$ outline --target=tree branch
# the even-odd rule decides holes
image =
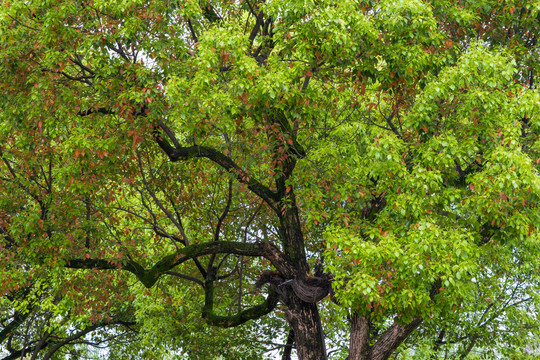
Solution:
[[[148,288],[152,287],[158,280],[161,276],[171,270],[175,267],[191,259],[201,256],[213,254],[232,254],[248,256],[257,256],[267,258],[277,270],[289,276],[294,276],[295,271],[291,261],[274,246],[268,243],[250,243],[228,242],[209,242],[207,243],[190,245],[183,248],[179,249],[174,253],[166,256],[159,261],[153,266],[147,270],[138,263],[130,259],[122,265],[117,265],[105,259],[74,259],[67,262],[66,267],[77,269],[99,269],[103,270],[120,268],[134,274],[143,285]]]
[[[177,146],[173,147],[169,142],[164,139],[157,130],[154,134],[156,142],[167,155],[172,162],[197,158],[206,158],[212,161],[230,173],[236,175],[238,181],[246,185],[253,192],[265,201],[272,209],[276,210],[276,194],[271,190],[257,180],[251,177],[242,169],[229,157],[213,148],[201,145],[194,145],[185,147]]]
[[[202,317],[212,325],[227,328],[237,326],[251,320],[259,318],[271,312],[277,305],[279,298],[276,292],[271,288],[266,300],[263,303],[239,312],[237,314],[226,316],[216,315],[213,310],[214,287],[214,283],[216,276],[215,271],[209,271],[207,279],[204,284],[205,292],[205,304],[202,310]]]
[[[226,217],[230,209],[230,208],[232,201],[233,194],[232,193],[232,187],[233,183],[232,179],[229,179],[228,184],[228,189],[227,202],[225,207],[221,215],[218,220],[215,231],[214,236],[214,241],[218,241],[219,239],[221,228]]]
[[[92,109],[83,110],[79,111],[76,115],[79,116],[87,116],[93,114],[98,113],[106,115],[112,115],[116,113],[108,109],[102,108],[90,108]]]
[[[194,30],[191,20],[188,17],[187,21],[188,27],[190,31],[192,37],[195,43],[199,43],[198,38]]]
[[[401,324],[396,322],[387,329],[372,347],[372,355],[371,360],[387,360],[390,356],[398,347],[423,321],[423,317],[419,316],[407,324]],[[435,297],[440,291],[441,283],[441,279],[437,278],[431,286],[430,293],[429,294],[431,301],[435,301]]]
[[[284,352],[282,356],[282,360],[291,360],[292,349],[294,344],[294,333],[293,329],[290,329],[288,333],[286,344],[284,346]]]
[[[126,326],[136,324],[134,323],[128,323],[121,321],[114,321],[112,322],[98,323],[88,327],[76,333],[57,343],[47,352],[43,358],[43,360],[49,360],[56,351],[67,344],[99,328],[107,326],[116,324],[120,324]]]

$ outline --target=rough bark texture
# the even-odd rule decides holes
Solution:
[[[304,239],[295,198],[294,193],[290,191],[284,203],[281,204],[279,217],[280,221],[280,229],[284,252],[291,258],[297,268],[297,272],[303,272],[305,273],[309,271],[309,267],[307,263],[306,258]]]
[[[286,318],[295,335],[295,340],[297,353],[300,360],[327,360],[324,338],[324,334],[318,309],[317,304],[304,301],[293,291],[289,291],[288,296],[285,302],[288,308],[286,312]],[[296,267],[296,274],[305,274],[309,272],[309,266],[306,259],[304,239],[293,190],[287,194],[288,202],[281,207],[281,213],[280,220],[282,241],[284,248],[284,252],[289,256]]]
[[[394,352],[407,338],[414,330],[418,328],[423,321],[423,318],[419,316],[414,318],[407,324],[396,322],[380,335],[376,340],[370,338],[371,329],[369,319],[356,313],[351,317],[351,328],[349,352],[348,360],[387,360]],[[435,301],[435,297],[439,293],[441,285],[441,279],[437,278],[432,284],[430,291],[430,297],[431,301]],[[375,340],[372,346],[369,344]]]
[[[403,325],[396,323],[389,327],[373,346],[371,350],[371,355],[369,360],[384,360],[388,359],[401,343],[420,325],[423,320],[421,317],[417,317],[407,324]]]
[[[298,298],[295,294],[289,297],[288,309],[285,314],[288,322],[295,334],[295,339],[297,355],[300,360],[327,360],[323,331],[321,321],[318,310],[317,305],[312,303],[307,303]]]
[[[403,324],[395,323],[391,326],[370,346],[371,340],[370,335],[371,331],[369,319],[365,316],[354,313],[351,319],[351,328],[348,360],[384,360],[388,359],[405,339],[422,323],[423,319],[420,317],[415,318],[407,324]]]
[[[351,319],[351,331],[350,338],[349,353],[348,360],[369,360],[371,353],[371,349],[369,344],[370,340],[369,331],[369,320],[365,316],[361,316],[355,312]]]

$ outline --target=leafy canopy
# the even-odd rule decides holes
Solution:
[[[261,342],[293,339],[300,358],[326,359],[325,342],[335,356],[359,359],[386,359],[398,353],[415,358],[428,358],[442,352],[460,358],[477,351],[527,357],[523,349],[537,333],[540,178],[538,174],[540,95],[537,88],[540,5],[530,1],[310,1],[15,1],[3,2],[0,12],[0,270],[2,295],[0,341],[8,359],[24,351],[42,355],[74,343],[42,341],[53,329],[66,338],[79,330],[127,326],[143,345],[125,345],[136,356],[152,358],[171,349],[190,357],[242,356],[259,359],[270,347]],[[36,328],[29,346],[15,328],[26,322]],[[49,314],[52,323],[31,322],[30,314]],[[365,322],[366,328],[355,328],[356,321]],[[208,325],[231,328],[221,331]]]

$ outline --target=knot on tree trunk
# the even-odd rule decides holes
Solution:
[[[256,283],[256,287],[259,288],[265,284],[269,284],[274,287],[276,292],[284,302],[288,302],[289,295],[292,290],[296,296],[305,302],[310,303],[315,303],[321,300],[329,294],[332,290],[332,274],[322,274],[319,276],[315,276],[311,274],[299,274],[293,279],[285,279],[278,271],[263,271]]]
[[[291,284],[292,289],[299,298],[306,302],[311,303],[315,303],[321,300],[328,295],[331,291],[331,276],[328,274],[323,274],[322,276],[318,277],[309,274],[301,278],[297,277]]]

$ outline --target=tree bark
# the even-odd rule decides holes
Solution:
[[[407,324],[403,324],[395,323],[391,326],[383,333],[372,347],[369,360],[387,360],[392,354],[407,337],[421,324],[423,320],[421,317],[417,317]]]
[[[324,338],[324,334],[318,309],[316,304],[312,303],[307,303],[298,298],[294,293],[290,293],[288,308],[285,314],[288,322],[294,333],[295,337],[296,350],[299,360],[326,360],[327,356]]]
[[[402,324],[396,323],[391,326],[371,345],[369,318],[355,313],[351,319],[351,327],[349,353],[347,360],[387,360],[407,337],[422,323],[423,319],[420,317],[415,318],[407,324]]]
[[[316,301],[315,303],[307,302],[298,297],[290,286],[287,298],[283,299],[288,308],[285,314],[288,322],[295,335],[295,339],[297,355],[300,360],[326,360],[327,356],[323,329]],[[310,272],[309,267],[306,257],[304,239],[302,229],[295,197],[293,190],[289,189],[285,196],[285,200],[280,205],[280,215],[279,213],[281,239],[285,254],[291,259],[295,269],[296,274],[287,274],[287,278],[300,278]]]
[[[309,272],[309,266],[306,259],[305,245],[301,222],[299,217],[298,208],[296,204],[296,198],[293,190],[289,190],[289,192],[279,205],[279,211],[278,215],[280,222],[280,234],[283,247],[283,252],[294,262],[297,273],[301,272],[305,273]],[[291,274],[289,275],[296,276],[297,274]]]
[[[348,360],[369,360],[371,355],[370,341],[369,328],[369,320],[364,316],[359,315],[358,313],[354,313],[351,320],[351,331],[350,338],[349,353]]]

